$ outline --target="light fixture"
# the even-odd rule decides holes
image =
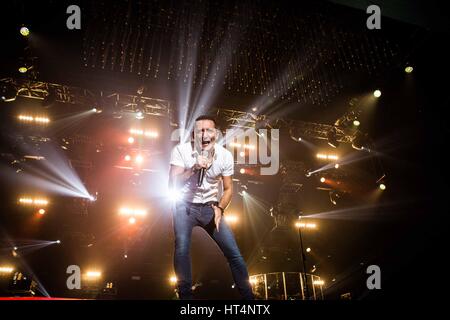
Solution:
[[[357,132],[352,141],[352,148],[356,149],[357,150],[364,150],[366,147],[367,149],[368,139],[368,135],[361,132]]]
[[[341,197],[341,196],[337,191],[333,190],[329,192],[330,201],[333,205],[337,205],[337,203]]]
[[[172,284],[176,284],[177,282],[177,277],[176,276],[172,276],[169,278],[169,282]]]
[[[377,89],[377,91],[376,89],[373,93],[374,97],[379,98],[381,95],[381,91]]]
[[[405,72],[409,74],[410,73],[412,73],[414,69],[413,68],[412,66],[406,66],[405,68]]]
[[[137,109],[136,110],[136,116],[135,114],[136,119],[144,119],[144,114],[139,108]]]
[[[30,31],[29,30],[27,27],[23,26],[19,29],[21,30],[19,31],[21,35],[25,37],[29,36]]]
[[[5,102],[11,102],[15,100],[17,96],[18,92],[18,90],[13,85],[9,83],[5,83],[4,85],[3,83],[0,89],[0,95],[1,99]]]

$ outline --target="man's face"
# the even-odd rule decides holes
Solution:
[[[203,150],[211,150],[214,146],[216,138],[216,131],[215,126],[213,121],[209,120],[200,120],[196,121],[194,131],[194,139],[196,146]]]

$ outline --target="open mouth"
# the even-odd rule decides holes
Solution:
[[[211,142],[212,141],[202,141],[202,146],[203,148],[208,146]]]

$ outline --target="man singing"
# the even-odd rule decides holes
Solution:
[[[173,220],[175,239],[174,267],[177,278],[177,288],[180,299],[192,299],[192,279],[191,270],[190,247],[192,230],[196,226],[202,227],[217,244],[227,259],[236,285],[242,298],[250,300],[254,298],[249,281],[248,271],[230,228],[222,218],[225,211],[231,200],[233,190],[232,177],[234,170],[233,154],[223,147],[215,143],[218,135],[214,118],[207,116],[201,116],[196,119],[192,141],[187,143],[177,145],[172,151],[170,163],[170,178],[169,183],[171,188],[175,188],[182,193],[182,199],[175,204],[173,212]],[[220,195],[219,188],[223,190]]]

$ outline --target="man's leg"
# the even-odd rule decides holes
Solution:
[[[192,280],[191,269],[190,248],[192,231],[195,221],[191,215],[188,207],[183,202],[179,202],[174,206],[173,215],[173,221],[175,240],[174,267],[177,279],[177,285],[179,297],[181,299],[192,299]]]
[[[218,233],[214,223],[214,219],[213,219],[208,225],[204,227],[205,229],[218,245],[227,259],[231,270],[234,281],[242,298],[246,300],[252,300],[254,297],[249,280],[249,276],[245,262],[240,252],[232,232],[224,219],[221,220]],[[206,210],[209,208],[205,208],[202,210]],[[214,210],[211,207],[210,210]]]

